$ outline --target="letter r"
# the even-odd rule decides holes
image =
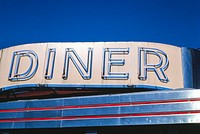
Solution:
[[[139,65],[138,63],[139,68],[138,77],[140,80],[146,80],[147,78],[147,72],[155,72],[155,73],[157,77],[160,81],[165,83],[169,82],[169,80],[164,71],[168,68],[169,64],[168,58],[166,53],[158,49],[152,48],[146,48],[140,47],[138,50],[138,59]],[[156,56],[159,60],[160,61],[156,64],[150,64],[148,59],[150,55],[152,55]]]

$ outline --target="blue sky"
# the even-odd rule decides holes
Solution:
[[[11,46],[22,44],[44,42],[87,42],[110,41],[142,41],[155,42],[175,45],[177,46],[195,48],[200,48],[200,0],[0,0],[0,49]]]

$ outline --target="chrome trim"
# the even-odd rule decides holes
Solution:
[[[143,85],[128,85],[112,84],[114,85],[108,84],[103,84],[105,85],[101,84],[102,85],[94,84],[90,84],[86,85],[82,84],[21,84],[19,85],[14,85],[10,86],[2,87],[0,93],[4,91],[6,91],[19,88],[36,88],[45,87],[54,88],[52,89],[57,88],[94,88],[94,90],[98,90],[95,88],[111,88],[109,89],[118,88],[129,88],[133,89],[136,88],[140,88],[154,90],[173,90],[170,88],[159,86]]]
[[[182,64],[183,74],[184,88],[190,88],[194,87],[193,82],[193,76],[192,71],[193,73],[192,64],[192,58],[190,49],[186,48],[182,48]]]
[[[0,129],[33,128],[53,128],[76,127],[85,127],[90,126],[94,127],[103,126],[121,126],[138,125],[173,124],[177,124],[200,123],[200,90],[194,90],[184,89],[186,90],[163,91],[143,92],[107,95],[87,96],[79,97],[75,97],[34,100],[26,100],[7,102],[0,102]],[[97,105],[97,107],[89,107],[94,105]],[[16,108],[27,108],[22,110]],[[64,106],[69,106],[69,108],[65,108]],[[13,112],[8,110],[17,110]],[[55,109],[56,106],[59,109]]]

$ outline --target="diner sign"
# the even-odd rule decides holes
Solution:
[[[173,46],[158,43],[138,42],[82,42],[78,43],[36,43],[16,46],[0,50],[0,88],[6,90],[14,88],[18,88],[35,86],[54,87],[63,87],[105,88],[112,88],[141,87],[150,86],[173,89],[177,88],[181,88],[184,86],[183,79],[181,52],[181,48]]]

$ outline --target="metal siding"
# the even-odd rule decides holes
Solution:
[[[200,90],[188,90],[184,90],[166,91],[159,91],[145,92],[124,94],[106,95],[89,96],[81,97],[58,98],[54,99],[34,100],[29,100],[9,102],[1,102],[0,105],[1,106],[0,113],[0,128],[3,129],[30,128],[51,128],[74,127],[99,126],[114,126],[135,125],[158,124],[169,124],[192,123],[196,123],[200,122],[199,118],[200,116]]]
[[[183,74],[184,84],[184,88],[193,88],[193,70],[192,66],[194,65],[191,64],[193,59],[191,53],[191,49],[187,48],[182,48],[182,66]]]
[[[192,57],[192,62],[189,64],[192,64],[193,74],[193,88],[200,88],[200,48],[199,50],[191,49]]]

